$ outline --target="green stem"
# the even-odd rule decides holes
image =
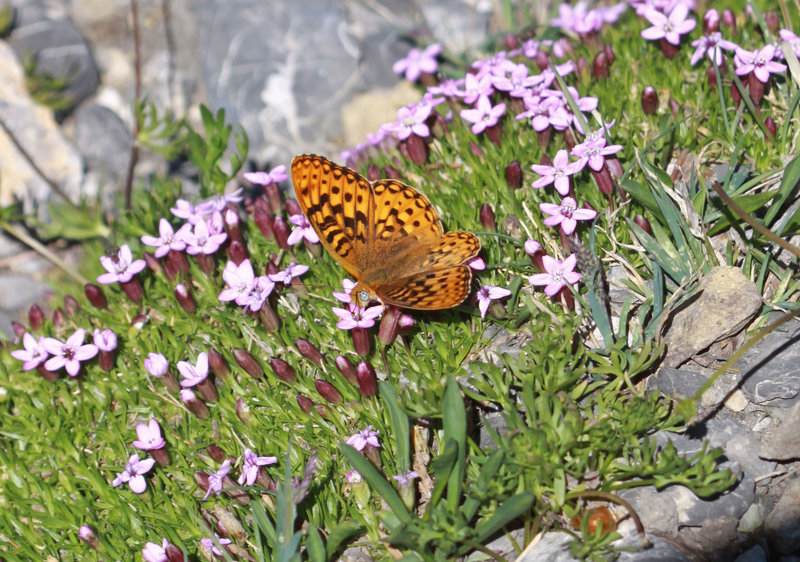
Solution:
[[[5,221],[0,221],[0,227],[7,232],[19,240],[33,249],[52,263],[61,269],[69,276],[82,285],[86,285],[89,281],[72,268],[52,251],[22,230],[11,224]]]

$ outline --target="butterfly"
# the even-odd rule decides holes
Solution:
[[[297,156],[292,161],[291,174],[297,200],[323,245],[342,267],[358,281],[350,293],[353,302],[365,307],[371,300],[381,299],[382,303],[402,308],[425,310],[447,309],[459,304],[469,295],[472,277],[470,268],[463,263],[477,256],[481,244],[473,233],[458,231],[445,233],[435,210],[426,197],[413,188],[395,180],[369,181],[351,169],[340,166],[321,156],[306,154]]]

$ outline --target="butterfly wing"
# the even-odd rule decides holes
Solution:
[[[423,310],[434,310],[450,308],[459,304],[466,298],[470,291],[472,277],[470,268],[462,263],[476,256],[480,249],[480,243],[475,234],[459,231],[444,234],[419,264],[407,275],[375,288],[376,293],[384,303],[404,308]]]
[[[349,274],[359,279],[368,267],[369,239],[372,234],[370,227],[374,205],[371,185],[367,180],[350,169],[338,165],[321,156],[307,154],[297,156],[292,160],[291,173],[297,199],[307,218],[327,250]]]

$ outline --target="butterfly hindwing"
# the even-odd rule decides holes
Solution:
[[[463,265],[424,272],[398,279],[376,289],[377,294],[385,304],[406,308],[422,310],[434,310],[450,308],[459,304],[466,298],[470,291],[471,283],[471,272],[469,267]]]

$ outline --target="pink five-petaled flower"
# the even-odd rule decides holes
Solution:
[[[112,351],[116,349],[118,342],[116,334],[109,329],[103,330],[96,328],[93,333],[93,341],[94,343],[100,351]]]
[[[43,337],[36,338],[27,332],[23,336],[23,343],[24,349],[15,350],[10,352],[13,358],[23,361],[23,370],[28,371],[37,368],[40,364],[46,360],[49,355],[43,344]]]
[[[740,76],[749,74],[752,72],[760,82],[765,83],[768,81],[771,73],[782,73],[786,70],[787,66],[772,60],[775,54],[776,50],[774,45],[770,44],[761,49],[757,49],[751,52],[738,47],[734,58],[735,66],[735,73]]]
[[[411,82],[416,81],[422,73],[433,74],[438,68],[438,64],[436,57],[441,51],[441,44],[431,44],[423,50],[416,48],[412,48],[409,52],[406,57],[395,62],[392,68],[393,72],[400,74],[405,74],[405,79]]]
[[[134,275],[141,271],[146,267],[146,263],[143,259],[133,260],[131,249],[127,244],[123,244],[119,249],[116,256],[112,257],[106,255],[100,256],[100,263],[107,272],[97,277],[97,282],[103,284],[111,284],[116,282],[125,283],[130,282]]]
[[[680,44],[680,35],[688,33],[695,27],[696,23],[694,19],[687,20],[688,8],[685,3],[677,3],[668,16],[660,12],[653,8],[649,8],[644,12],[644,16],[653,26],[641,32],[641,36],[648,40],[658,40],[664,38],[671,44],[676,46]]]
[[[404,140],[411,136],[412,133],[423,138],[430,136],[430,132],[429,127],[425,124],[425,120],[430,116],[432,108],[431,104],[412,104],[412,105],[398,109],[397,114],[397,121],[384,124],[382,128],[386,131],[394,133],[398,140]]]
[[[378,436],[379,432],[378,430],[372,430],[373,426],[369,425],[363,430],[349,437],[345,443],[353,447],[358,451],[363,451],[366,446],[369,445],[376,448],[380,447],[377,436]]]
[[[162,547],[152,542],[147,542],[144,549],[142,551],[143,558],[145,562],[168,562],[168,558],[166,552],[166,550],[169,544],[165,537],[162,541]]]
[[[597,212],[591,209],[577,208],[577,203],[572,197],[566,197],[562,199],[560,206],[550,203],[541,203],[539,206],[541,211],[551,216],[548,217],[543,221],[545,225],[550,226],[560,225],[563,232],[568,235],[572,234],[576,227],[578,220],[592,220],[597,216]]]
[[[596,172],[602,170],[606,156],[614,154],[622,150],[622,145],[616,145],[606,146],[606,138],[597,134],[599,130],[588,137],[581,143],[573,147],[571,154],[579,158],[578,162],[581,168],[588,162],[589,167]]]
[[[531,166],[531,169],[542,177],[532,183],[531,187],[538,189],[553,183],[557,191],[562,195],[567,195],[569,192],[569,180],[568,176],[579,172],[586,163],[581,161],[569,162],[569,155],[565,149],[559,150],[554,158],[552,166],[540,165],[535,164]]]
[[[187,200],[181,199],[176,200],[176,206],[170,209],[170,210],[174,216],[186,220],[191,225],[192,225],[203,219],[201,210],[197,208]]]
[[[161,435],[161,431],[158,423],[155,419],[151,418],[147,424],[141,423],[136,425],[136,431],[138,439],[132,442],[132,446],[142,450],[152,450],[164,448],[166,442]]]
[[[169,366],[169,364],[166,358],[163,354],[159,353],[150,352],[147,357],[143,362],[146,371],[151,375],[157,377],[161,377],[167,373]]]
[[[545,294],[551,297],[555,295],[560,289],[566,285],[571,285],[577,283],[581,278],[580,274],[573,271],[577,260],[575,254],[571,254],[562,262],[548,255],[542,256],[542,262],[546,273],[540,273],[531,275],[528,279],[531,284],[539,286],[545,285]]]
[[[239,485],[243,485],[252,486],[258,476],[259,467],[274,464],[278,461],[276,456],[265,456],[259,457],[250,449],[246,448],[243,455],[243,460],[242,471],[238,481]]]
[[[191,255],[204,254],[209,255],[215,253],[223,242],[227,239],[227,233],[218,231],[213,234],[208,224],[205,220],[196,222],[193,230],[187,230],[183,237],[187,245],[186,252]]]
[[[795,33],[788,29],[782,29],[778,32],[781,39],[788,42],[795,55],[800,58],[800,38]]]
[[[135,493],[140,494],[144,492],[146,488],[146,481],[143,475],[150,471],[155,463],[155,459],[147,459],[140,461],[138,454],[133,454],[130,458],[123,472],[119,473],[112,483],[112,487],[117,487],[124,483],[128,483],[131,490]]]
[[[505,288],[488,285],[483,285],[477,292],[476,297],[481,315],[481,318],[484,318],[491,301],[503,298],[510,295],[511,291]]]
[[[41,343],[45,350],[53,356],[45,362],[44,367],[50,371],[56,371],[64,366],[69,375],[73,377],[77,375],[80,369],[80,362],[93,358],[98,352],[98,348],[93,344],[83,344],[85,336],[85,331],[79,328],[64,342],[54,338],[44,338]]]
[[[277,273],[269,275],[270,280],[276,283],[280,282],[285,285],[289,285],[293,279],[302,275],[309,270],[309,266],[301,264],[296,264],[292,261],[287,267]]]
[[[291,246],[296,244],[304,238],[311,243],[318,243],[319,239],[316,233],[305,216],[302,214],[291,215],[288,220],[297,227],[292,230],[292,231],[287,240],[287,244]]]
[[[200,540],[200,542],[203,548],[208,552],[218,557],[222,557],[223,555],[219,548],[217,548],[216,544],[213,539],[208,538],[204,538]],[[232,540],[227,538],[221,537],[215,532],[214,535],[216,540],[219,544],[224,546],[232,543]]]
[[[246,306],[249,301],[249,296],[255,281],[255,277],[251,263],[249,259],[245,259],[237,266],[235,262],[231,261],[227,262],[222,275],[223,279],[228,287],[221,292],[218,296],[219,301],[224,302],[235,301],[238,306]]]
[[[407,470],[402,473],[397,475],[393,475],[392,478],[396,480],[401,487],[410,485],[413,480],[420,477],[415,471],[411,470]]]
[[[467,109],[461,110],[460,115],[464,120],[473,123],[471,129],[474,134],[479,134],[489,127],[496,125],[499,117],[503,115],[505,111],[505,103],[502,102],[495,106],[492,106],[491,102],[487,96],[479,96],[475,109]]]
[[[287,179],[286,169],[286,165],[281,165],[272,169],[269,173],[261,171],[257,172],[249,172],[244,174],[244,178],[252,183],[260,185],[267,185],[271,183],[277,183]]]
[[[492,85],[493,75],[488,73],[478,76],[470,73],[466,75],[464,83],[464,90],[461,94],[465,103],[471,104],[478,100],[481,96],[489,96],[494,92]]]
[[[208,356],[206,352],[198,353],[196,365],[190,363],[185,361],[178,361],[177,366],[178,370],[184,379],[180,381],[180,385],[185,388],[196,386],[205,380],[208,375]]]
[[[217,495],[221,492],[224,478],[226,477],[230,469],[231,459],[226,459],[215,473],[209,476],[208,481],[208,489],[203,499],[207,499],[210,494],[214,491]]]
[[[333,297],[340,301],[347,304],[351,303],[351,298],[350,294],[352,290],[355,286],[356,282],[348,278],[344,278],[342,281],[343,291],[333,291]]]
[[[375,325],[375,320],[383,311],[383,306],[373,306],[365,309],[359,306],[351,304],[347,309],[344,308],[332,307],[333,312],[338,316],[340,320],[335,326],[343,330],[350,330],[356,328],[369,328]]]
[[[704,54],[719,67],[722,63],[722,50],[736,50],[738,46],[734,43],[723,39],[721,32],[713,32],[692,42],[690,45],[696,49],[691,58],[690,63],[693,66],[700,61]]]
[[[145,235],[140,238],[143,243],[148,246],[155,247],[154,256],[160,258],[166,255],[170,250],[183,251],[186,246],[183,236],[184,232],[191,227],[185,223],[176,233],[170,223],[162,217],[159,222],[159,237]]]

